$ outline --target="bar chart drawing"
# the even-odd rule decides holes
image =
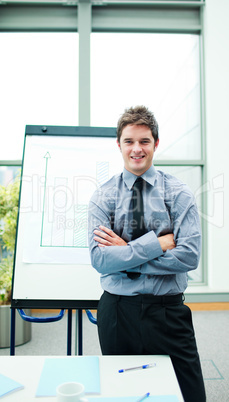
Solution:
[[[75,206],[75,218],[74,239],[74,247],[88,247],[87,228],[88,230],[88,206],[86,205],[77,205],[79,206]]]
[[[88,247],[87,240],[87,230],[88,226],[87,219],[87,212],[88,208],[87,205],[73,204],[72,199],[68,201],[69,194],[72,194],[69,184],[68,178],[64,177],[54,177],[50,178],[48,175],[48,166],[49,158],[51,158],[50,154],[47,152],[45,157],[46,159],[46,163],[44,185],[44,193],[41,232],[41,247],[80,247],[78,248]]]
[[[97,162],[96,165],[96,179],[99,185],[100,186],[106,182],[109,178],[109,162]]]
[[[88,247],[88,204],[75,204],[73,199],[69,200],[69,195],[73,194],[71,181],[66,177],[56,177],[49,174],[49,166],[51,159],[50,151],[45,153],[45,173],[44,180],[43,203],[41,230],[41,236],[40,247],[66,247],[83,248]],[[96,162],[96,182],[99,187],[109,179],[109,162],[105,161]]]

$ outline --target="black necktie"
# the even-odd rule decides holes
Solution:
[[[142,192],[143,186],[143,181],[142,177],[138,177],[135,182],[133,186],[132,200],[133,216],[133,227],[132,240],[133,240],[141,236],[145,233],[144,216],[144,209]]]
[[[133,214],[132,223],[133,231],[132,236],[132,240],[133,240],[143,235],[146,231],[145,232],[144,217],[144,209],[142,192],[143,186],[143,179],[140,177],[138,177],[135,182],[133,186],[132,198],[130,204],[130,208],[132,208]],[[130,279],[136,279],[140,277],[141,273],[124,271]]]

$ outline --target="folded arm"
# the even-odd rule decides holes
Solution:
[[[93,229],[89,235],[90,250],[92,265],[97,271],[103,274],[108,274],[131,269],[138,268],[142,265],[141,272],[149,274],[162,275],[186,272],[197,268],[200,256],[201,242],[201,234],[198,214],[196,206],[191,197],[187,203],[183,199],[177,200],[182,203],[178,214],[173,216],[174,222],[174,234],[169,234],[157,237],[154,231],[150,231],[134,241],[127,242],[112,231],[110,225],[109,218],[98,206],[93,205],[93,211],[90,217],[95,224]]]
[[[176,243],[176,247],[171,250],[167,250],[160,258],[152,260],[149,263],[152,272],[159,272],[166,267],[168,267],[171,273],[176,273],[187,272],[196,269],[198,266],[199,261],[201,252],[201,231],[198,213],[196,205],[192,204],[193,205],[188,206],[184,214],[180,215],[175,222],[174,227],[174,235]]]
[[[157,237],[154,231],[149,232],[134,241],[127,242],[111,230],[109,218],[103,210],[99,206],[91,202],[89,210],[89,244],[92,266],[99,272],[103,274],[108,274],[130,269],[137,267],[162,255],[165,250],[171,249],[175,246],[173,234],[170,234],[163,236],[163,240]]]
[[[116,234],[111,229],[106,227],[102,225],[100,225],[99,230],[94,230],[94,240],[98,242],[98,246],[100,247],[115,246],[127,246],[128,243],[126,242],[120,237]],[[168,250],[171,250],[176,247],[173,234],[168,234],[163,236],[159,236],[158,239],[160,245],[163,251],[164,252]]]

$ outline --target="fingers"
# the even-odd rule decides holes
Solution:
[[[110,229],[104,226],[100,225],[99,228],[100,229],[106,233],[110,236],[112,237],[116,237],[117,235]]]
[[[109,246],[113,244],[109,241],[108,237],[107,239],[103,237],[105,236],[103,235],[107,236],[109,235],[102,234],[104,233],[98,231],[94,231],[94,233],[99,235],[100,236],[95,236],[94,239],[96,241],[100,244],[98,245]]]
[[[99,229],[101,230],[94,230],[94,234],[108,241],[112,241],[111,240],[116,238],[118,237],[112,230],[108,228],[103,226],[99,226]],[[98,241],[97,238],[96,240]]]
[[[112,244],[112,239],[115,237],[111,235],[115,235],[113,231],[110,229],[103,226],[99,226],[99,228],[102,230],[94,230],[94,234],[96,235],[94,238],[94,240],[98,242],[100,246],[111,246]]]
[[[117,235],[110,229],[106,227],[101,225],[99,228],[101,230],[94,230],[94,234],[95,234],[94,240],[98,242],[99,244],[97,245],[101,247],[110,246],[126,246],[127,244],[122,238]]]

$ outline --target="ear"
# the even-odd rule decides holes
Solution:
[[[159,144],[159,139],[158,139],[155,144],[155,150],[156,150]]]
[[[121,152],[121,147],[119,142],[120,141],[116,140],[118,146]]]

